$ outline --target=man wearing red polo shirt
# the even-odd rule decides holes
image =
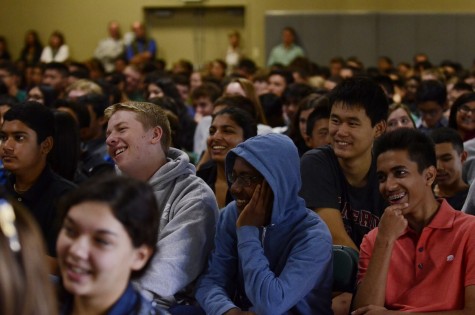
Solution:
[[[374,147],[374,155],[377,160],[377,171],[380,192],[390,205],[386,208],[378,227],[367,234],[361,243],[357,291],[354,302],[355,310],[351,315],[370,314],[399,314],[407,312],[422,314],[475,314],[475,224],[475,217],[455,210],[443,199],[436,199],[431,189],[437,174],[435,149],[432,140],[419,131],[411,129],[401,129],[383,135]]]

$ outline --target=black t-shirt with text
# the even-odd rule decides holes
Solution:
[[[379,192],[375,161],[373,160],[372,164],[367,176],[367,184],[363,187],[353,187],[347,181],[342,171],[337,158],[333,150],[329,145],[324,147],[311,150],[304,154],[301,160],[302,188],[300,194],[304,199],[307,207],[311,209],[322,208],[334,208],[340,211],[347,232],[355,244],[359,247],[364,235],[377,226],[387,204],[381,196]]]

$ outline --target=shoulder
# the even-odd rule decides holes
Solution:
[[[53,171],[49,169],[47,171],[46,169],[45,180],[48,182],[50,189],[56,191],[60,194],[62,194],[74,189],[77,188],[77,185],[70,181],[62,177]]]
[[[334,167],[332,168],[338,167],[338,161],[333,151],[330,146],[325,146],[325,147],[314,149],[308,151],[303,155],[301,159],[302,167],[313,168],[318,168],[324,171],[326,167]]]

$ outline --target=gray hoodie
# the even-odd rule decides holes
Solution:
[[[213,192],[203,180],[195,176],[195,167],[190,163],[187,155],[178,149],[170,148],[167,157],[167,162],[150,178],[149,183],[153,188],[161,214],[159,241],[157,245],[157,252],[153,258],[146,272],[136,283],[146,297],[155,299],[159,304],[167,307],[193,299],[192,288],[194,282],[206,266],[208,255],[212,249],[216,223],[218,216],[218,206]]]

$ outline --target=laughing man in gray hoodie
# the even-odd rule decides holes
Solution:
[[[207,184],[195,175],[195,167],[190,163],[187,155],[178,149],[170,148],[171,138],[170,127],[165,112],[155,104],[136,102],[126,102],[113,105],[106,109],[105,115],[108,119],[107,140],[108,152],[116,164],[118,171],[134,178],[148,182],[153,188],[161,214],[159,239],[156,252],[147,271],[136,283],[144,295],[154,300],[162,306],[171,307],[180,304],[190,304],[193,300],[192,290],[195,281],[205,267],[208,256],[212,248],[218,209],[214,194]]]

